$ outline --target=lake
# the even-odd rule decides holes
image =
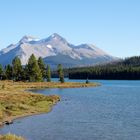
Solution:
[[[48,95],[49,94],[57,94],[61,96],[61,100],[53,109],[50,113],[46,114],[37,115],[15,120],[12,125],[5,126],[0,129],[0,134],[4,134],[8,132],[23,136],[28,140],[140,140],[140,81],[112,81],[98,80],[97,82],[101,83],[103,86],[86,88],[52,89],[34,90],[34,92]]]

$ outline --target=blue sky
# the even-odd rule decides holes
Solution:
[[[4,48],[9,44],[18,42],[22,36],[27,35],[32,35],[36,37],[43,38],[47,37],[53,33],[57,33],[66,38],[69,42],[74,44],[89,43],[95,44],[98,47],[115,56],[122,57],[126,57],[136,55],[140,55],[140,0],[1,0],[0,3],[0,49]]]

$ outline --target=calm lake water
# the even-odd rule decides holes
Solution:
[[[62,100],[53,108],[52,112],[45,114],[28,117],[16,120],[12,125],[6,126],[0,129],[0,133],[8,133],[8,132],[23,136],[24,137],[29,140],[140,140],[140,81],[97,81],[103,84],[99,87],[90,88],[58,89],[35,90],[35,92],[40,93],[47,94],[45,95],[52,94],[56,94],[60,95]]]

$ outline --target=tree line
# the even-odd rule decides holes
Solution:
[[[136,57],[126,58],[126,59],[119,62],[117,62],[110,64],[94,66],[90,67],[76,68],[72,68],[67,70],[68,72],[68,77],[71,79],[105,79],[110,80],[108,79],[117,80],[121,80],[125,79],[126,80],[139,80],[140,78],[140,56],[134,56]]]
[[[10,64],[6,65],[3,69],[2,65],[0,65],[0,79],[2,80],[6,80],[23,81],[36,82],[40,82],[46,80],[47,82],[51,82],[51,69],[49,65],[45,65],[45,64],[42,58],[40,56],[37,60],[34,54],[32,54],[29,59],[27,64],[24,66],[22,66],[20,58],[16,56],[12,61],[12,62],[11,66]],[[64,77],[63,68],[61,64],[58,64],[57,69],[58,74],[59,78],[59,81],[62,83],[64,83]]]

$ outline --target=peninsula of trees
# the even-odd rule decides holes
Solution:
[[[29,59],[27,65],[23,66],[22,67],[21,62],[19,58],[20,57],[15,57],[12,62],[12,65],[9,64],[7,65],[3,68],[1,64],[0,67],[0,79],[3,80],[8,80],[21,81],[38,82],[44,81],[51,82],[51,69],[49,65],[45,65],[45,64],[42,58],[40,56],[37,60],[36,57],[33,55],[35,54],[32,54]],[[57,72],[58,70],[59,81],[62,83],[64,83],[64,79],[63,68],[61,64],[59,64],[58,67]]]

